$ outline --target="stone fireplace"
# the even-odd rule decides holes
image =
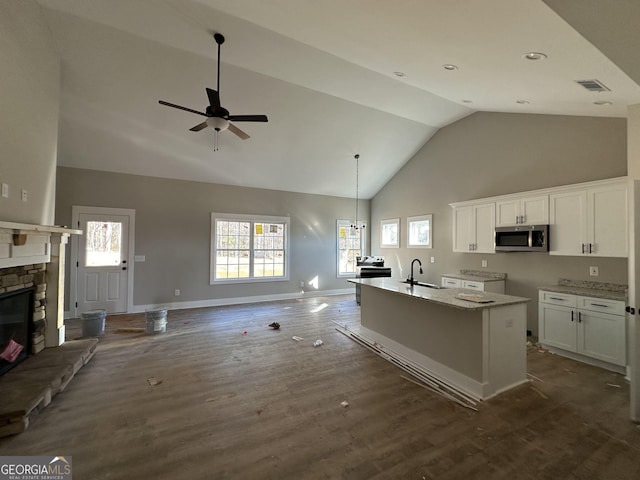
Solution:
[[[27,289],[33,289],[33,310],[32,323],[29,328],[30,335],[28,355],[36,355],[47,347],[56,347],[62,345],[65,340],[64,311],[64,288],[65,246],[71,234],[81,234],[81,231],[59,227],[21,224],[8,222],[0,222],[0,295]],[[0,353],[5,349],[7,345],[0,345]]]

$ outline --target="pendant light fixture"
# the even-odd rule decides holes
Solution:
[[[354,237],[358,230],[364,230],[366,224],[362,223],[359,223],[358,212],[359,214],[359,162],[360,154],[355,154],[354,157],[356,161],[356,193],[355,214],[355,218],[352,224],[350,225],[351,229],[351,233]]]

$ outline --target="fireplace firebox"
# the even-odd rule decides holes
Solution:
[[[0,376],[16,366],[30,354],[33,330],[34,288],[30,287],[0,294]]]

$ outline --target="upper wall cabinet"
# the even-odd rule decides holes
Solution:
[[[521,225],[549,225],[549,253],[553,255],[615,257],[626,257],[628,252],[627,199],[627,177],[611,179],[481,199],[449,204],[454,212],[453,231],[453,252],[495,253],[494,236],[495,227]]]
[[[625,182],[599,186],[590,188],[559,191],[550,195],[550,255],[583,255],[607,257],[626,257],[628,253],[627,206],[627,187]]]
[[[495,253],[494,241],[495,219],[495,203],[484,203],[482,204],[477,204],[454,207],[453,236],[453,252],[459,252],[482,253]]]
[[[515,225],[545,225],[549,223],[549,195],[538,195],[540,196],[508,198],[496,202],[496,227],[510,226]]]

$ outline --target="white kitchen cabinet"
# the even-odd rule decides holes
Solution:
[[[482,253],[495,253],[494,239],[495,221],[495,203],[483,203],[481,204],[476,204],[454,207],[453,238],[453,252],[459,252]]]
[[[545,225],[549,223],[549,195],[538,195],[540,196],[506,198],[503,200],[496,201],[496,220],[495,224],[497,227],[517,225]]]
[[[468,280],[442,276],[441,279],[441,286],[448,288],[465,288],[478,291],[505,294],[505,280],[493,280],[489,281],[479,280]]]
[[[578,360],[594,359],[621,367],[626,366],[626,334],[624,308],[624,302],[597,298],[544,291],[539,291],[539,342],[546,347],[554,347],[560,350],[555,353],[577,354],[577,356],[566,355]]]
[[[453,288],[460,288],[463,282],[459,279],[442,276],[441,279],[441,285],[442,287]]]
[[[549,196],[550,222],[550,255],[585,255],[607,257],[624,257],[628,256],[627,205],[627,188],[625,182],[583,189],[560,191]]]

